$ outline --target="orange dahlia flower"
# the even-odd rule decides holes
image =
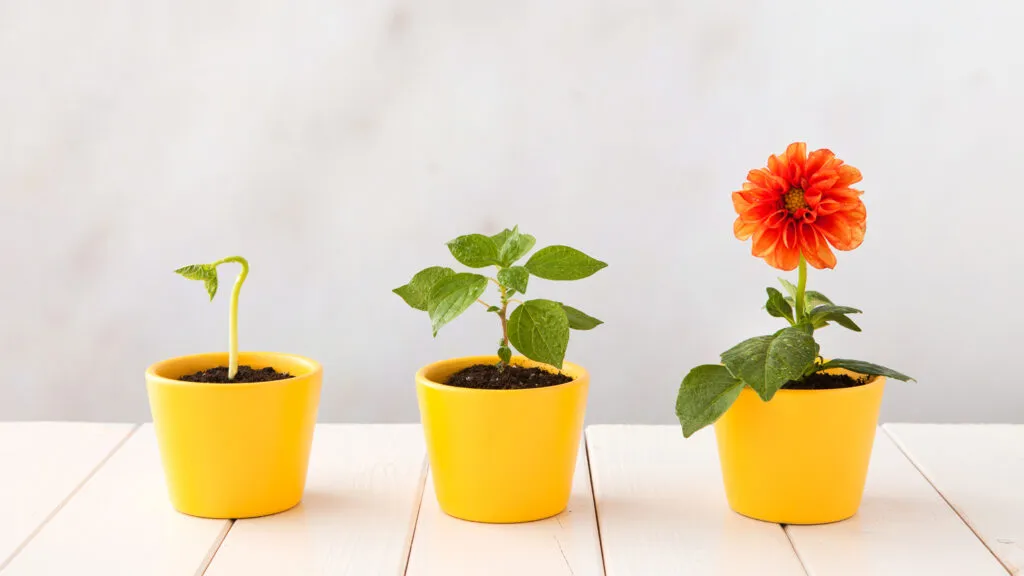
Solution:
[[[843,251],[855,249],[862,243],[866,228],[866,210],[860,196],[863,192],[848,187],[862,179],[860,171],[838,159],[829,149],[819,149],[807,155],[805,142],[791,143],[783,154],[769,156],[767,167],[750,171],[742,190],[731,193],[734,207],[739,216],[734,223],[734,233],[739,240],[752,239],[752,254],[763,259],[773,267],[788,271],[797,268],[801,254],[815,268],[834,268],[836,259],[829,245]]]

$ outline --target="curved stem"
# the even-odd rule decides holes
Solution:
[[[238,302],[240,291],[249,271],[248,262],[240,256],[232,256],[220,260],[214,263],[215,266],[225,263],[233,262],[241,265],[241,271],[235,282],[231,295],[229,307],[229,361],[228,380],[233,379],[237,373],[238,365],[238,331],[237,327],[238,313]]]
[[[797,323],[801,322],[805,317],[805,297],[807,278],[807,264],[805,259],[801,253],[799,262],[798,283],[795,299],[796,317]]]
[[[487,308],[488,308],[492,307],[487,303],[483,301],[484,300],[478,298],[477,301],[479,303]]]

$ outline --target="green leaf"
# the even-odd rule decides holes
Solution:
[[[903,381],[917,381],[911,377],[891,369],[878,365],[862,361],[846,359],[833,359],[819,366],[818,372],[834,368],[842,368],[863,375],[876,375]]]
[[[218,288],[218,277],[215,264],[198,264],[185,266],[175,270],[175,272],[190,280],[198,280],[203,281],[211,301],[213,300]]]
[[[471,273],[458,273],[443,279],[434,286],[429,295],[427,308],[432,324],[433,333],[435,337],[440,328],[458,316],[472,305],[485,291],[488,281],[485,276]]]
[[[500,346],[498,350],[498,355],[501,362],[505,364],[509,364],[511,357],[511,349],[506,346]]]
[[[492,306],[489,306],[486,311],[489,312],[493,312],[495,313],[500,311],[500,308],[497,306]]]
[[[793,320],[793,310],[789,303],[787,303],[782,294],[775,288],[767,287],[768,299],[766,305],[766,309],[771,316],[784,318],[791,321]]]
[[[851,319],[844,315],[838,315],[827,319],[833,321],[842,326],[850,330],[857,332],[861,332],[861,328]]]
[[[782,385],[803,375],[807,367],[815,361],[819,348],[812,336],[803,329],[795,327],[787,327],[771,335],[752,338],[741,343],[722,354],[722,361],[731,373],[753,388],[764,401],[770,400]]]
[[[569,339],[569,322],[562,305],[553,301],[540,299],[526,301],[512,312],[508,321],[508,336],[511,343],[527,358],[561,368]]]
[[[861,313],[861,310],[855,308],[844,306],[837,306],[829,304],[815,306],[809,313],[813,324],[817,327],[822,327],[831,321],[836,323],[851,330],[859,332],[861,331],[860,327],[845,315],[856,313]]]
[[[579,330],[590,330],[603,323],[603,321],[588,315],[581,311],[572,307],[562,304],[568,320],[570,329]]]
[[[500,233],[490,238],[498,250],[498,257],[501,265],[506,267],[510,266],[515,262],[521,258],[532,249],[536,242],[535,237],[527,234],[520,233],[517,225],[511,230],[507,229]]]
[[[507,268],[503,268],[498,272],[497,277],[498,282],[504,286],[511,288],[521,293],[525,293],[526,291],[529,278],[529,272],[525,267],[519,266],[515,266]]]
[[[676,406],[676,414],[682,427],[684,437],[689,437],[698,430],[713,423],[721,417],[736,400],[743,388],[743,382],[731,374],[726,367],[719,365],[702,365],[691,370],[684,378],[679,389]]]
[[[499,264],[498,250],[493,241],[487,236],[480,234],[472,234],[459,237],[447,243],[447,245],[454,258],[464,265],[473,268],[479,268]]]
[[[780,283],[786,291],[791,298],[795,298],[797,291],[797,287],[785,279],[780,277],[778,279]]]
[[[541,278],[551,280],[576,280],[588,277],[608,265],[570,247],[557,245],[543,248],[532,255],[525,266],[532,274]]]
[[[821,293],[816,291],[805,291],[805,308],[809,311],[815,307],[821,305],[832,305],[833,303],[831,300]]]
[[[452,269],[445,267],[429,267],[415,274],[407,285],[402,286],[392,291],[397,294],[409,305],[416,309],[426,311],[430,292],[437,283],[456,274]]]

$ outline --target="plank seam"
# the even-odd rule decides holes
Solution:
[[[897,447],[904,456],[939,496],[943,501],[992,555],[1008,573],[1012,575],[1015,573],[1013,569],[1005,563],[993,549],[985,539],[971,524],[966,517],[938,488],[932,480],[927,474],[918,464],[910,454],[908,450],[894,433],[890,431],[888,424],[886,424],[881,427],[883,431]]]
[[[127,441],[142,425],[136,423],[133,428],[110,450],[70,492],[43,520],[12,553],[7,559],[0,563],[0,571],[4,570],[30,543],[45,527],[80,491]]]
[[[202,562],[195,572],[195,576],[204,576],[206,572],[216,556],[231,530],[237,521],[237,519],[231,519],[223,529],[209,549]]]
[[[792,538],[788,529],[788,525],[780,524],[779,526],[781,527],[803,571],[806,576],[811,576],[811,572],[801,555],[795,543]]]
[[[593,469],[589,452],[589,435],[587,430],[584,430],[584,451],[587,462],[588,481],[590,485],[591,496],[594,508],[595,524],[601,558],[602,574],[607,574],[607,570],[603,540],[601,532],[601,524],[596,495],[596,491],[593,480]]]
[[[421,513],[427,478],[427,474],[429,474],[429,466],[426,455],[424,455],[423,463],[421,469],[421,478],[419,484],[417,503],[413,519],[411,532],[407,540],[404,565],[402,571],[403,576],[407,575],[416,533],[419,517]]]

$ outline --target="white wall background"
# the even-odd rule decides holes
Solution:
[[[443,243],[456,235],[518,224],[544,244],[568,243],[610,263],[609,268],[578,284],[532,281],[530,295],[562,299],[607,321],[604,327],[573,336],[568,357],[592,370],[590,422],[670,423],[680,377],[740,340],[779,327],[761,309],[765,289],[778,275],[732,236],[731,193],[751,170],[794,139],[830,148],[863,171],[870,226],[863,247],[841,255],[836,271],[811,272],[812,287],[865,310],[862,335],[831,328],[821,334],[823,353],[885,363],[918,377],[918,384],[891,383],[883,410],[886,421],[1024,421],[1024,386],[1017,365],[1024,343],[1021,243],[1024,73],[1021,3],[993,0],[962,2],[687,0],[672,2],[561,0],[556,2],[264,1],[0,0],[0,419],[144,420],[149,417],[142,372],[153,360],[226,346],[226,293],[209,305],[202,288],[170,273],[176,266],[241,253],[254,265],[241,297],[242,348],[298,352],[321,360],[327,370],[321,412],[323,421],[411,421],[417,419],[412,373],[421,365],[445,357],[492,352],[495,319],[475,309],[431,339],[428,319],[389,292],[424,266],[453,263]]]

